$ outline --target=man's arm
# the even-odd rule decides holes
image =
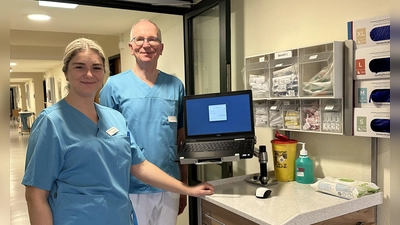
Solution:
[[[181,181],[186,184],[188,184],[188,166],[185,164],[179,164],[180,174]],[[178,152],[182,146],[182,142],[183,144],[185,140],[185,132],[184,128],[179,128],[177,134]]]
[[[188,185],[188,165],[186,164],[181,164],[178,162],[179,163],[179,167],[180,173],[181,182],[187,185]],[[182,146],[182,142],[183,144],[185,140],[185,132],[184,128],[179,128],[178,131],[177,135],[178,151],[179,151]],[[184,210],[187,205],[187,196],[185,195],[180,195],[179,206],[178,215],[180,215]]]

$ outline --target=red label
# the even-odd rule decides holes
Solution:
[[[357,59],[356,62],[356,75],[364,75],[366,74],[365,63],[365,59]]]

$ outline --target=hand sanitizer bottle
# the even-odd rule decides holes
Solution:
[[[307,150],[305,148],[305,143],[299,142],[298,143],[298,144],[302,144],[302,149],[301,149],[299,158],[296,160],[295,165],[295,180],[299,183],[305,184],[309,184],[314,183],[314,169],[313,162],[308,156]]]

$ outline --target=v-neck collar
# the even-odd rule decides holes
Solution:
[[[84,122],[90,126],[94,126],[97,127],[97,124],[88,117],[83,113],[71,105],[64,99],[62,99],[60,103],[66,105],[71,113],[75,114],[77,117],[82,119],[83,121]],[[101,115],[100,117],[98,107],[94,102],[95,106],[96,113],[98,117],[98,122],[96,123],[99,123]]]
[[[132,72],[137,80],[139,81],[141,87],[145,90],[147,90],[147,97],[151,97],[155,95],[159,89],[161,85],[164,81],[165,77],[165,74],[164,73],[160,71],[156,80],[153,86],[154,87],[151,87],[142,80],[132,71]]]

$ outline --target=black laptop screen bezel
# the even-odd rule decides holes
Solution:
[[[254,114],[253,107],[252,90],[241,90],[239,91],[235,91],[220,93],[214,93],[202,94],[196,95],[184,96],[183,104],[184,112],[185,133],[186,141],[196,140],[204,140],[213,139],[211,140],[225,139],[230,137],[235,138],[254,138],[255,134],[254,121]],[[243,132],[218,134],[204,135],[188,135],[187,122],[186,101],[194,99],[204,98],[217,97],[230,96],[234,95],[247,95],[249,98],[250,109],[251,131]]]

